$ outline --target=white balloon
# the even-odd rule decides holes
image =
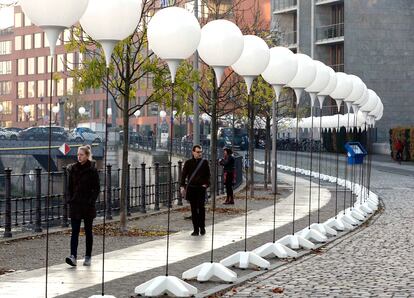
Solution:
[[[363,82],[360,78],[354,75],[348,75],[349,78],[351,78],[353,86],[351,94],[347,97],[345,99],[346,102],[350,102],[352,103],[360,99],[364,93],[367,89],[366,85]]]
[[[337,72],[336,75],[337,79],[337,83],[336,87],[333,92],[329,94],[333,99],[338,100],[342,100],[346,98],[351,94],[353,86],[351,78],[349,78],[347,74],[342,72]]]
[[[288,49],[284,47],[272,47],[270,50],[270,59],[268,65],[262,74],[263,79],[267,82],[272,85],[278,85],[282,86],[286,84],[294,78],[297,72],[298,68],[298,63],[293,53]]]
[[[374,109],[379,99],[379,98],[375,92],[374,90],[368,89],[368,93],[369,97],[368,101],[362,106],[361,106],[360,110],[364,113],[368,114],[370,112]]]
[[[316,66],[317,72],[316,70],[316,75],[314,80],[305,90],[306,92],[311,93],[318,93],[325,89],[328,85],[330,80],[330,72],[324,63],[315,60],[314,63]]]
[[[294,55],[296,57],[298,64],[298,70],[294,78],[290,81],[286,84],[293,89],[304,89],[312,83],[316,76],[316,66],[313,61],[310,57],[304,54],[299,53]]]

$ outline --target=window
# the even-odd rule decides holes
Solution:
[[[68,78],[67,81],[67,86],[66,91],[67,89],[67,95],[73,95],[73,78]]]
[[[37,81],[37,97],[39,97],[40,98],[45,96],[45,81],[41,80],[39,81]]]
[[[28,64],[28,75],[32,75],[35,74],[35,58],[28,58],[27,62]]]
[[[32,49],[32,35],[25,35],[24,47],[26,50],[31,49]]]
[[[67,67],[68,68],[73,69],[74,67],[74,53],[67,53],[66,63]]]
[[[0,75],[12,74],[11,73],[12,67],[11,62],[12,61],[0,61]]]
[[[51,80],[47,80],[47,96],[50,96],[51,94],[50,90],[51,86]],[[57,83],[53,82],[52,90],[53,92],[53,96],[55,96],[56,92],[55,93],[56,88],[56,84]]]
[[[0,95],[7,95],[11,93],[11,83],[12,85],[11,81],[0,81]]]
[[[0,55],[4,55],[11,54],[12,48],[12,41],[3,41],[1,42],[0,43]]]
[[[15,50],[17,51],[22,50],[22,36],[16,36],[15,39]]]
[[[3,107],[3,111],[2,113],[7,115],[12,114],[12,101],[2,101],[4,102],[0,102],[0,105],[4,106]]]
[[[21,98],[25,98],[25,82],[18,82],[17,85],[17,94],[19,99]]]
[[[44,33],[43,35],[44,43],[44,47],[50,47],[49,42],[46,35]]]
[[[64,54],[59,54],[57,57],[57,72],[63,72],[65,70],[64,67],[64,58],[65,60]]]
[[[25,71],[25,59],[19,59],[17,60],[18,68],[18,73],[19,77],[20,75],[24,75],[26,74]]]
[[[25,15],[24,16],[24,25],[27,27],[32,25],[32,23],[29,18]]]
[[[47,58],[47,68],[49,73],[52,72],[52,58],[53,57],[49,56]]]
[[[35,81],[29,81],[27,87],[28,94],[28,98],[34,98],[35,96]]]
[[[66,44],[70,42],[71,38],[71,33],[70,29],[65,29],[64,34],[64,43]]]
[[[64,94],[64,81],[65,80],[61,79],[57,81],[57,87],[56,85],[57,91],[57,96],[63,96]]]
[[[38,104],[37,107],[37,114],[38,120],[43,119],[46,115],[46,105],[44,104]]]
[[[15,15],[14,22],[15,24],[14,25],[16,28],[21,27],[22,27],[22,14],[20,13],[16,13]]]
[[[37,73],[40,74],[44,74],[45,72],[45,57],[37,57]]]
[[[19,105],[18,108],[18,121],[21,122],[30,121],[34,121],[35,113],[35,106],[33,105],[28,105],[29,107],[30,108],[28,113],[27,114],[23,111],[24,105]]]
[[[35,33],[34,36],[34,48],[41,48],[42,46],[42,33]]]

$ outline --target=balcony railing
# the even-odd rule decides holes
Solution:
[[[0,36],[4,36],[13,34],[13,32],[14,32],[12,27],[8,27],[10,28],[7,28],[0,30]]]
[[[318,27],[316,31],[316,37],[317,41],[319,41],[336,38],[343,37],[344,35],[344,23],[337,23],[339,24],[334,24],[326,26]]]
[[[282,34],[281,39],[281,45],[285,46],[289,46],[296,45],[297,43],[297,31],[292,31],[294,32],[287,32]]]
[[[278,11],[282,11],[296,8],[297,6],[297,0],[279,0],[275,1],[275,6],[274,10],[277,12]]]
[[[336,72],[344,72],[344,64],[335,64],[333,65],[328,65]]]
[[[317,5],[330,4],[336,3],[343,2],[343,0],[316,0],[315,4]]]

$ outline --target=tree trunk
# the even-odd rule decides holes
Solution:
[[[266,120],[265,137],[265,143],[266,141],[265,148],[265,188],[267,191],[268,187],[268,184],[270,180],[271,172],[270,154],[270,117],[268,116],[266,116]]]
[[[248,148],[249,152],[249,179],[250,193],[250,197],[254,197],[254,147],[255,143],[254,134],[254,117],[255,115],[254,110],[254,106],[252,102],[252,95],[249,95],[249,101],[248,105],[249,115],[249,144]]]

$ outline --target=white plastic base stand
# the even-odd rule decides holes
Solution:
[[[361,221],[365,220],[366,215],[358,210],[354,208],[352,209],[348,208],[345,210],[345,214],[349,215],[356,219],[357,220]]]
[[[344,223],[340,220],[334,217],[329,219],[324,223],[324,224],[329,227],[338,231],[344,231],[345,229]]]
[[[297,234],[293,234],[295,235],[287,235],[277,241],[279,243],[289,247],[293,249],[297,249],[301,248],[308,249],[313,249],[315,246],[312,242],[308,240]]]
[[[298,256],[297,252],[279,243],[275,242],[270,242],[265,244],[254,250],[255,253],[261,257],[275,256],[279,258],[294,258]]]
[[[308,240],[312,240],[316,242],[320,242],[322,243],[327,241],[327,237],[318,231],[308,227],[306,227],[306,228],[298,232],[299,235]]]
[[[115,296],[109,295],[94,295],[92,296],[88,297],[90,298],[116,298]]]
[[[341,212],[338,214],[338,218],[344,222],[349,224],[353,226],[356,226],[360,224],[359,220],[355,219],[354,217],[349,214],[348,214]]]
[[[368,214],[372,214],[374,212],[373,209],[372,209],[367,205],[369,204],[364,203],[362,204],[355,204],[355,209],[357,209]]]
[[[221,264],[227,267],[233,266],[237,266],[242,269],[247,269],[251,265],[266,269],[270,266],[269,262],[253,252],[248,252],[240,251],[220,261]]]
[[[320,224],[314,223],[310,225],[311,229],[314,229],[318,231],[322,234],[328,236],[335,236],[337,235],[337,231],[324,224],[318,223]]]
[[[342,213],[341,213],[337,215],[337,220],[342,222],[343,226],[344,226],[345,230],[353,230],[357,225],[350,224],[348,221],[348,219],[345,219]]]
[[[223,264],[217,263],[206,262],[202,264],[190,269],[186,271],[181,275],[184,280],[196,279],[200,282],[208,281],[214,277],[216,277],[221,280],[227,282],[232,283],[237,280],[237,274],[231,270],[222,265]]]
[[[135,288],[135,293],[139,295],[147,296],[151,297],[158,296],[165,294],[172,296],[181,297],[189,297],[194,295],[198,292],[196,288],[174,276],[158,276],[140,285]]]

